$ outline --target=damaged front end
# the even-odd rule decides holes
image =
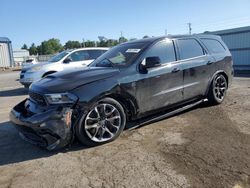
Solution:
[[[53,150],[61,148],[69,144],[73,139],[73,133],[72,129],[74,120],[74,111],[73,104],[49,105],[40,105],[30,97],[29,99],[26,99],[17,105],[11,110],[10,115],[10,120],[12,121],[19,132],[20,136],[25,140],[31,143],[47,149],[49,150]]]

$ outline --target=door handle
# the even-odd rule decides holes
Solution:
[[[207,64],[207,65],[211,65],[213,62],[212,61],[208,61]]]
[[[172,71],[172,73],[176,73],[180,71],[180,69],[178,68],[174,68]]]

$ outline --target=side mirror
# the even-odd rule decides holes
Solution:
[[[157,67],[161,66],[161,61],[159,57],[155,56],[153,57],[147,57],[145,61],[145,68],[148,68],[146,69],[150,68]]]
[[[148,72],[149,67],[150,68],[157,67],[161,66],[161,62],[159,57],[155,56],[153,57],[148,57],[142,61],[139,65],[139,69],[140,73],[145,74],[149,73]]]
[[[69,57],[65,58],[67,59],[64,59],[63,63],[67,64],[71,62],[73,60]]]

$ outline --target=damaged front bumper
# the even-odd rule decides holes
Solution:
[[[31,103],[28,98],[17,105],[11,110],[10,115],[10,119],[18,130],[22,138],[27,141],[31,143],[45,148],[51,150],[57,149],[65,146],[71,142],[72,138],[72,112],[73,110],[69,107],[55,106],[42,111],[38,113],[33,113],[28,110],[29,103]]]

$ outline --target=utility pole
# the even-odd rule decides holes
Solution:
[[[82,39],[83,43],[82,47],[86,48],[85,47],[85,42],[84,38]]]
[[[167,35],[167,29],[165,29],[165,35]]]
[[[123,32],[121,30],[120,35],[121,39],[123,36]]]
[[[191,23],[187,23],[188,25],[189,31],[189,35],[193,34],[192,33],[192,29],[191,25],[193,25]]]

